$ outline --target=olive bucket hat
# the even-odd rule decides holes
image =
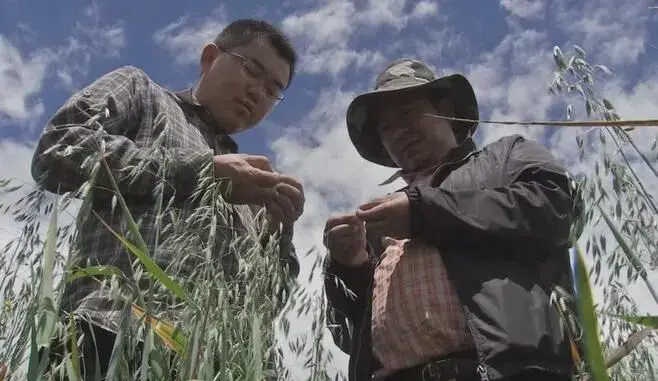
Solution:
[[[385,94],[400,93],[425,89],[450,98],[454,104],[456,117],[461,119],[478,120],[479,116],[477,100],[473,89],[469,81],[463,75],[458,74],[437,78],[430,68],[422,62],[408,58],[401,58],[390,63],[376,78],[374,90],[359,95],[349,105],[346,118],[350,139],[361,156],[367,160],[388,167],[397,167],[382,144],[376,123],[371,109],[373,100]],[[468,129],[471,136],[477,128],[477,123],[456,121],[454,129]]]

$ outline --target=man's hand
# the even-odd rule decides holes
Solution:
[[[282,222],[284,226],[290,226],[302,215],[305,201],[303,189],[302,185],[295,180],[286,176],[282,176],[282,182],[275,186],[275,191],[273,199],[265,204],[268,214],[268,223],[270,234],[278,229]]]
[[[223,195],[227,202],[234,204],[264,204],[274,198],[274,188],[280,181],[280,175],[274,172],[267,158],[263,156],[255,156],[243,154],[226,154],[224,155],[217,155],[213,157],[214,169],[214,175],[216,179],[225,182],[226,190]]]
[[[291,177],[274,172],[267,158],[263,156],[258,156],[242,154],[226,154],[214,156],[214,171],[216,179],[225,180],[228,189],[224,196],[227,202],[235,204],[246,204],[265,205],[268,215],[268,224],[270,233],[277,231],[282,223],[286,226],[290,226],[301,216],[305,202],[303,188],[301,184]]]
[[[331,257],[338,262],[346,266],[353,267],[358,267],[368,260],[368,254],[366,250],[366,231],[363,223],[353,214],[330,217],[325,226],[323,243],[329,250]]]
[[[409,238],[410,232],[410,209],[408,196],[403,192],[397,192],[379,198],[362,205],[357,210],[356,215],[361,221],[365,222],[365,228],[369,232],[379,236],[386,237],[386,236],[397,239],[402,239]]]

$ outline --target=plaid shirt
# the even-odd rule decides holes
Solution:
[[[373,352],[384,367],[376,375],[384,376],[401,369],[425,363],[434,358],[470,349],[474,344],[468,331],[464,314],[459,300],[449,279],[440,254],[435,248],[414,240],[397,240],[386,238],[384,252],[374,274],[372,318],[372,334]]]
[[[33,176],[41,186],[53,192],[76,191],[93,176],[92,208],[114,231],[127,232],[120,208],[111,208],[113,194],[110,179],[101,171],[95,173],[88,158],[102,151],[123,196],[156,262],[169,273],[194,271],[193,257],[200,253],[183,254],[173,242],[167,243],[167,238],[186,231],[190,226],[186,218],[199,209],[190,199],[205,173],[212,175],[212,160],[214,155],[237,152],[237,144],[228,136],[222,135],[208,112],[193,99],[191,89],[175,94],[156,84],[140,69],[126,66],[105,74],[70,98],[50,120],[38,143],[32,165]],[[73,248],[78,254],[82,266],[103,264],[115,266],[128,275],[132,274],[134,257],[123,249],[120,243],[95,216],[81,211],[78,217],[78,237]],[[112,305],[108,291],[101,289],[99,282],[86,277],[66,287],[62,300],[62,307],[106,329],[116,332],[121,319],[118,307]],[[255,214],[261,207],[233,205],[228,218],[217,231],[216,245],[213,249],[214,258],[222,258],[219,264],[225,269],[236,263],[235,255],[226,255],[227,245],[221,244],[238,232],[246,232],[256,239]],[[162,192],[165,204],[171,198],[179,221],[169,233],[156,229],[157,197]],[[292,276],[296,276],[299,270],[290,230],[280,239],[281,259],[289,265]],[[175,221],[172,213],[166,213],[160,227]],[[153,252],[156,236],[159,243],[157,252]],[[181,262],[179,258],[192,258]]]

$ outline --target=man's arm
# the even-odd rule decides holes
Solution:
[[[453,239],[462,239],[466,237],[490,238],[495,239],[517,238],[540,242],[550,245],[568,245],[573,214],[573,199],[567,172],[546,148],[539,144],[519,137],[513,144],[509,159],[502,167],[503,175],[510,179],[509,184],[500,187],[452,191],[428,186],[415,186],[405,190],[410,199],[410,226],[411,236],[422,237],[433,242],[450,244]]]
[[[327,299],[327,324],[335,343],[343,352],[350,353],[351,336],[353,327],[360,326],[365,306],[369,284],[374,266],[373,258],[356,268],[343,265],[332,259],[330,255],[327,255],[324,262],[324,286]]]
[[[140,119],[146,115],[144,100],[151,97],[148,77],[141,70],[127,66],[105,74],[70,98],[50,120],[37,145],[32,164],[32,175],[36,182],[51,192],[75,191],[92,178],[97,160],[91,160],[102,151],[122,195],[133,197],[153,197],[154,190],[162,181],[165,197],[175,196],[185,198],[194,192],[201,173],[204,167],[211,168],[213,153],[211,149],[166,148],[157,146],[151,148],[137,146],[128,136],[136,134],[140,122],[151,123]],[[93,180],[95,187],[112,189],[110,179],[101,166]]]

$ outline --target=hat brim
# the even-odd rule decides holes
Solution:
[[[377,99],[386,94],[392,94],[410,92],[414,92],[425,89],[444,92],[454,103],[456,118],[475,120],[479,119],[478,103],[473,89],[469,81],[461,73],[448,76],[441,77],[426,83],[418,84],[400,88],[384,89],[367,92],[356,97],[349,106],[346,117],[349,136],[353,144],[361,156],[365,159],[384,166],[395,168],[399,167],[392,159],[382,144],[380,134],[369,110],[369,104],[372,100]],[[477,129],[477,123],[459,121],[455,123],[455,129],[469,129],[471,134]]]

